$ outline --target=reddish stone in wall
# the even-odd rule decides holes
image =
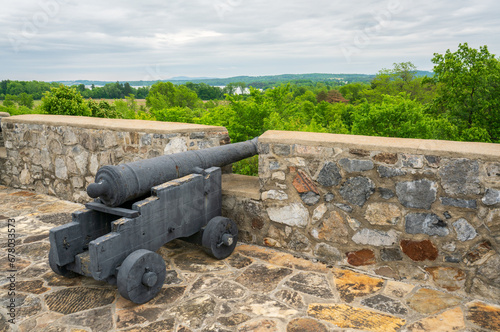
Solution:
[[[359,266],[375,264],[376,263],[375,256],[373,251],[368,249],[362,249],[362,250],[351,252],[346,253],[348,263],[354,266]]]
[[[405,240],[401,240],[400,244],[402,251],[410,258],[415,261],[420,261],[429,260],[433,261],[437,259],[438,255],[438,251],[437,249],[430,240],[417,241]]]
[[[298,170],[296,175],[292,183],[298,193],[306,193],[311,191],[317,194],[319,194],[319,192],[317,188],[314,184],[313,182],[305,172],[301,170]]]
[[[260,218],[253,218],[251,224],[252,229],[256,229],[260,230],[262,229],[264,225],[264,221]]]

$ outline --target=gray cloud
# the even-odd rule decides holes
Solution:
[[[354,2],[324,0],[310,1],[255,0],[251,2],[240,0],[208,0],[132,1],[21,0],[4,5],[0,14],[0,54],[2,61],[0,79],[48,80],[71,79],[131,80],[150,79],[164,79],[179,75],[228,77],[226,76],[318,72],[343,73],[374,73],[383,68],[391,67],[393,62],[412,61],[421,69],[430,70],[433,53],[456,49],[459,43],[467,42],[474,47],[487,44],[492,53],[500,53],[498,18],[500,13],[500,4],[493,1],[429,1],[399,0],[375,1],[361,0]]]

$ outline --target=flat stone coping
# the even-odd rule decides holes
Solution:
[[[92,129],[101,129],[128,132],[166,133],[189,132],[227,132],[226,127],[182,123],[140,120],[115,119],[60,115],[32,114],[24,115],[20,115],[2,118],[2,123],[12,123],[41,124],[51,126],[67,126]]]
[[[238,174],[222,174],[222,194],[225,195],[235,196],[239,198],[248,198],[256,200],[260,200],[260,183],[258,177],[242,175]]]
[[[457,158],[463,157],[498,161],[500,157],[500,144],[490,143],[465,142],[433,140],[396,138],[333,134],[303,132],[281,131],[268,131],[259,137],[259,142],[263,143],[286,144],[290,145],[297,144],[311,146],[349,148],[396,153],[401,152],[430,155],[436,155],[444,157]]]

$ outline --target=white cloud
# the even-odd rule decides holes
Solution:
[[[129,1],[20,0],[4,5],[0,14],[0,55],[2,59],[0,79],[51,80],[70,79],[138,80],[155,75],[162,78],[181,75],[194,76],[214,76],[259,75],[284,73],[333,72],[374,73],[383,68],[391,67],[393,62],[412,61],[422,69],[431,70],[433,53],[456,49],[459,43],[467,42],[474,47],[487,44],[492,53],[500,54],[499,25],[500,4],[491,0],[475,1],[388,0],[379,2],[360,0],[355,2],[323,0],[311,1],[256,0],[251,2],[240,0],[161,0]]]

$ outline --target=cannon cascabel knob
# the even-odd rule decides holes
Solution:
[[[101,181],[94,183],[89,184],[87,188],[87,192],[90,197],[92,198],[96,198],[98,197],[106,194],[109,188],[109,186],[105,180],[101,180]]]

